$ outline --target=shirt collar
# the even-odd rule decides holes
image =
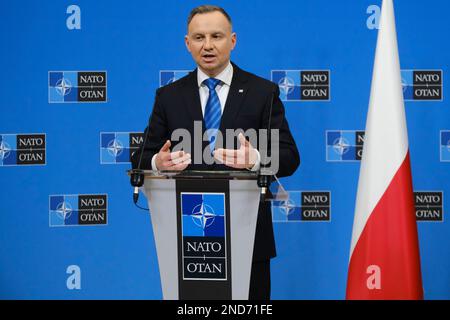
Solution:
[[[231,83],[233,74],[233,67],[230,62],[229,62],[227,66],[220,74],[213,78],[220,80],[223,83],[231,87]],[[203,81],[209,78],[211,78],[203,72],[200,68],[197,68],[197,74],[198,86],[200,87],[203,83]]]

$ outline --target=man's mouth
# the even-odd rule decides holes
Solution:
[[[202,57],[203,60],[207,62],[209,62],[215,59],[216,56],[213,54],[203,54]]]

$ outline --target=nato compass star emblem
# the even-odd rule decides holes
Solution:
[[[295,87],[295,83],[294,82],[291,78],[287,77],[283,77],[279,82],[278,84],[280,89],[286,96],[293,91]]]
[[[2,160],[8,157],[9,154],[11,149],[7,143],[2,141],[0,144],[0,160]]]
[[[404,93],[407,89],[408,85],[407,81],[403,78],[401,78],[402,88],[402,89]]]
[[[202,204],[195,206],[192,212],[192,217],[193,221],[197,226],[202,228],[204,230],[210,226],[213,223],[216,216],[213,210],[210,206],[203,203]]]
[[[294,212],[295,204],[292,200],[288,199],[289,200],[284,201],[280,207],[281,208],[283,209],[283,213],[287,216]]]
[[[350,144],[349,143],[345,138],[341,137],[340,137],[333,142],[333,149],[340,155],[342,155],[348,152]]]
[[[73,210],[69,203],[65,203],[67,202],[63,202],[59,204],[58,205],[56,211],[58,215],[61,219],[65,220],[70,217],[71,214]]]
[[[71,90],[72,86],[69,80],[68,80],[64,78],[58,80],[55,87],[57,91],[61,96],[65,96],[69,94]]]
[[[124,148],[122,144],[119,140],[115,139],[108,144],[108,145],[107,149],[110,154],[115,157],[116,157],[121,154]]]

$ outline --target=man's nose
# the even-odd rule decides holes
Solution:
[[[212,49],[213,47],[213,45],[210,37],[205,37],[205,41],[204,46],[205,49]]]

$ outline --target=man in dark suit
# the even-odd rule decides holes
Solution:
[[[220,147],[229,145],[226,139],[225,129],[241,129],[245,131],[252,129],[267,129],[269,120],[269,111],[272,104],[271,128],[279,130],[279,149],[270,157],[279,156],[279,171],[275,174],[279,177],[292,175],[300,164],[300,157],[294,140],[291,134],[285,117],[283,104],[279,98],[279,90],[277,85],[269,81],[242,70],[230,61],[230,54],[236,43],[236,34],[232,32],[232,24],[229,15],[221,8],[214,6],[201,6],[192,10],[188,20],[188,33],[185,38],[186,46],[197,64],[198,68],[185,77],[157,90],[152,114],[145,132],[148,136],[141,162],[140,169],[168,170],[182,170],[186,169],[199,170],[259,170],[261,164],[260,143],[253,145],[241,134],[239,138],[240,147],[236,149],[225,149]],[[269,202],[260,203],[255,239],[249,299],[270,299],[270,259],[276,256],[273,228]],[[210,165],[201,159],[192,159],[190,150],[173,152],[169,151],[173,144],[172,133],[178,129],[185,129],[193,136],[191,144],[202,143],[202,151],[215,146],[218,129],[225,138],[221,146],[219,141],[216,147],[211,148],[212,154],[216,161]],[[207,142],[194,136],[195,121],[202,124],[202,136],[207,129]],[[141,152],[136,152],[132,157],[133,168],[137,168]]]

